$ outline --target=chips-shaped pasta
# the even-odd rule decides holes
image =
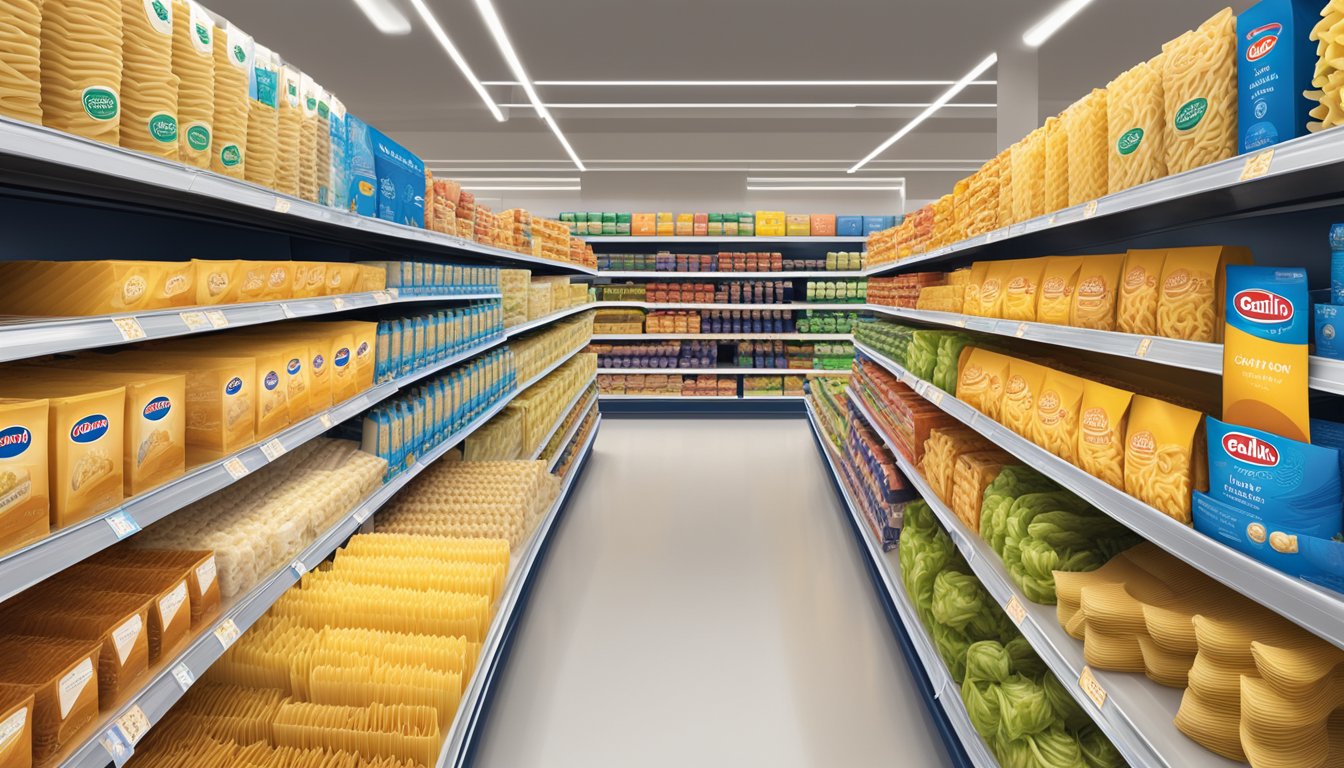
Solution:
[[[1176,174],[1234,156],[1236,152],[1238,116],[1236,20],[1230,8],[1225,8],[1198,28],[1166,44],[1163,48],[1162,86],[1167,127],[1166,154],[1167,173]]]
[[[1000,315],[1003,319],[1030,322],[1037,320],[1037,302],[1042,274],[1047,261],[1043,258],[1012,261],[1008,276],[1000,309]]]
[[[1001,401],[999,420],[1002,424],[1022,436],[1031,439],[1031,424],[1035,417],[1036,400],[1039,395],[1048,370],[1044,367],[1027,361],[1012,359],[1009,364]]]
[[[1012,148],[1013,206],[1013,223],[1019,223],[1045,214],[1045,182],[1046,148],[1045,143],[1046,133],[1044,128],[1038,128]]]
[[[1007,286],[1015,266],[1014,260],[990,262],[980,285],[980,299],[978,315],[993,318],[1001,317],[1003,302]]]
[[[1005,381],[1007,376],[1010,358],[984,349],[968,346],[963,350],[960,362],[957,397],[991,418],[998,420]]]
[[[981,295],[983,282],[989,267],[989,262],[977,262],[972,265],[969,276],[964,285],[963,313],[977,316],[981,314]]]
[[[1110,83],[1107,90],[1108,154],[1108,191],[1115,193],[1166,176],[1165,106],[1162,82],[1162,55],[1149,62],[1142,62]]]
[[[1145,250],[1135,249],[1128,252],[1123,268],[1118,296],[1116,329],[1121,332],[1134,334],[1153,335],[1157,333],[1157,311],[1159,300],[1159,285],[1166,256],[1166,250]]]
[[[1043,378],[1035,404],[1035,414],[1030,426],[1030,439],[1038,445],[1070,463],[1077,463],[1076,451],[1080,408],[1085,380],[1079,377],[1051,369]]]

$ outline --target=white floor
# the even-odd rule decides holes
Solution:
[[[861,768],[880,766],[936,767],[950,765],[872,588],[805,419],[745,420],[639,420],[606,418],[584,478],[557,532],[519,632],[474,763],[484,768],[632,768],[747,766]]]

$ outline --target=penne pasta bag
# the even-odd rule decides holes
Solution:
[[[1037,304],[1042,275],[1047,262],[1046,258],[1035,258],[1014,261],[1010,270],[1001,307],[1001,315],[1004,319],[1032,322],[1037,320]]]
[[[213,134],[215,65],[213,51],[217,32],[214,20],[195,0],[172,0],[173,41],[172,52],[172,70],[178,81],[177,105],[178,113],[178,160],[188,165],[200,168],[210,168]]]
[[[1224,306],[1220,298],[1224,295],[1225,269],[1227,265],[1249,265],[1254,261],[1251,252],[1246,248],[1226,246],[1169,249],[1163,268],[1157,318],[1157,334],[1164,337],[1211,343],[1222,342]]]
[[[982,317],[995,318],[1001,317],[1004,296],[1013,271],[1015,266],[1015,260],[990,262],[986,270],[985,276],[980,286],[980,308],[977,314]]]
[[[1107,331],[1115,331],[1116,303],[1119,281],[1126,254],[1110,254],[1084,257],[1078,276],[1070,312],[1070,326]]]
[[[1191,525],[1191,500],[1193,490],[1207,490],[1207,467],[1202,433],[1203,414],[1160,400],[1136,394],[1132,399],[1126,432],[1125,455],[1125,492],[1186,525]]]
[[[998,420],[1005,381],[1011,359],[1003,355],[983,349],[968,346],[963,350],[957,390],[958,398],[962,400],[990,418]]]
[[[122,121],[119,140],[122,147],[174,160],[178,158],[178,78],[172,71],[173,27],[173,3],[169,0],[121,0],[124,38],[122,53]]]
[[[1029,437],[1033,442],[1070,463],[1077,464],[1077,442],[1080,408],[1086,380],[1061,371],[1049,370],[1042,381],[1036,401]]]
[[[1162,84],[1167,131],[1165,144],[1167,172],[1174,175],[1236,155],[1238,119],[1238,73],[1236,20],[1231,8],[1225,8],[1194,31],[1188,32],[1163,46]]]
[[[1121,277],[1117,308],[1116,330],[1125,333],[1148,335],[1157,335],[1157,312],[1159,296],[1159,286],[1167,251],[1163,249],[1151,249],[1147,250],[1133,249],[1127,253]]]
[[[1042,273],[1036,311],[1036,322],[1060,325],[1068,325],[1070,320],[1070,312],[1077,281],[1084,257],[1073,256],[1071,257],[1048,257]]]
[[[1111,194],[1166,176],[1165,117],[1162,77],[1163,60],[1160,55],[1150,62],[1142,62],[1110,83],[1107,88],[1108,150],[1108,189]]]
[[[1226,272],[1226,319],[1223,366],[1223,419],[1232,424],[1266,431],[1302,442],[1310,442],[1310,424],[1308,370],[1309,300],[1306,270],[1270,267],[1230,266]]]
[[[1031,425],[1034,418],[1036,401],[1048,371],[1046,367],[1023,360],[1013,359],[1009,362],[1007,378],[1004,385],[1000,410],[1000,422],[1021,436],[1031,439]]]
[[[1084,382],[1083,395],[1080,407],[1080,425],[1077,447],[1077,466],[1120,490],[1124,490],[1125,440],[1127,420],[1133,393],[1097,382],[1088,380]]]

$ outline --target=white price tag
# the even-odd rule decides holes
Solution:
[[[1269,173],[1274,155],[1275,150],[1271,148],[1250,156],[1247,159],[1240,176],[1240,181],[1245,182],[1265,176]]]
[[[387,289],[387,293],[395,300],[400,298],[398,288],[393,287]]]
[[[1047,226],[1056,226],[1058,214],[1051,214],[1047,220]]]
[[[1079,685],[1091,701],[1101,710],[1107,698],[1107,693],[1094,676],[1089,666],[1084,666],[1081,672],[1079,680]]]
[[[118,317],[112,319],[124,341],[134,341],[147,338],[147,333],[136,318],[132,317]]]
[[[325,429],[331,429],[333,425],[333,421],[330,415],[326,413],[322,413],[319,417],[319,421]]]
[[[268,460],[273,462],[286,453],[286,449],[277,438],[269,441],[262,446],[262,451]]]
[[[1009,601],[1005,607],[1005,611],[1016,625],[1021,625],[1026,617],[1026,611],[1018,597],[1015,594]]]
[[[288,304],[282,303],[280,306],[282,312],[287,319],[294,319],[298,317],[298,316],[294,311]]]
[[[926,388],[925,397],[936,405],[941,406],[943,400],[944,392],[936,387],[930,386]]]
[[[337,297],[333,298],[333,307],[338,311],[346,309],[347,303],[342,297]]]
[[[221,310],[207,310],[205,315],[211,326],[215,329],[221,329],[229,326],[229,321],[226,315]]]
[[[231,619],[226,619],[214,630],[214,634],[225,650],[231,647],[234,643],[240,637],[241,633],[235,622]]]
[[[194,676],[189,668],[183,663],[178,663],[172,670],[172,675],[178,683],[184,693],[194,684],[195,680]]]
[[[953,320],[951,324],[956,327],[963,328],[963,329],[967,327],[967,322],[963,319],[957,319]]]
[[[150,729],[151,725],[143,710],[137,705],[132,705],[130,709],[116,720],[116,724],[132,745],[137,744],[146,732]]]
[[[295,573],[300,580],[308,571],[307,566],[300,560],[295,560],[290,567]]]
[[[361,525],[367,522],[372,515],[374,510],[371,506],[363,506],[355,513],[354,518],[357,523]]]
[[[224,466],[226,470],[235,481],[245,477],[248,473],[247,468],[238,457],[234,457],[225,462]]]
[[[179,316],[190,332],[196,332],[209,327],[210,324],[204,313],[198,312],[182,312]]]
[[[1143,338],[1140,342],[1136,350],[1135,356],[1141,358],[1145,358],[1153,342],[1153,338]]]
[[[126,511],[122,510],[114,513],[105,518],[111,528],[116,536],[118,541],[122,540],[140,531],[141,527]]]
[[[286,213],[290,211],[291,207],[291,202],[284,198],[276,197],[274,203],[273,210],[280,213]]]
[[[1021,338],[1025,336],[1027,332],[1028,328],[1027,323],[1020,323],[1015,331],[1015,335],[1017,338]]]
[[[118,726],[114,724],[104,734],[99,740],[99,744],[103,747],[109,756],[115,768],[123,768],[134,753],[134,748],[128,737],[123,734]]]
[[[387,291],[378,291],[373,294],[373,297],[376,303],[380,305],[385,305],[391,303],[393,300],[391,294]]]
[[[1098,210],[1098,200],[1092,200],[1085,205],[1083,212],[1083,218],[1089,218],[1095,216]]]

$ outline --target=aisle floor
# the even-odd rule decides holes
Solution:
[[[639,768],[740,766],[864,768],[877,765],[934,768],[950,764],[876,596],[805,419],[743,420],[639,420],[606,418],[584,477],[557,531],[517,636],[474,764],[483,768]]]

